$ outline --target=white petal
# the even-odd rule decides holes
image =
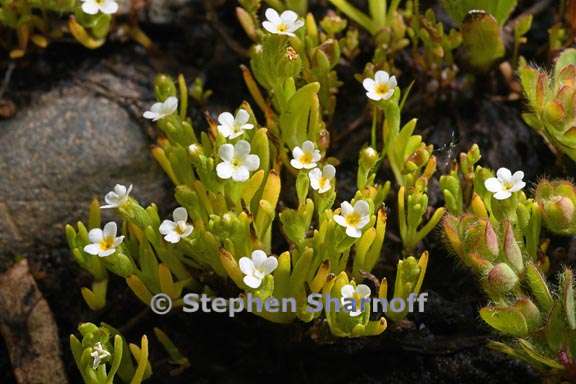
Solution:
[[[390,75],[385,71],[380,70],[376,72],[375,77],[375,81],[378,83],[386,83],[389,81],[390,77]]]
[[[89,231],[88,236],[90,242],[94,243],[98,243],[102,241],[104,236],[103,235],[103,231],[99,228],[94,228]]]
[[[292,153],[294,159],[299,159],[304,155],[304,151],[298,146],[297,146],[293,148]]]
[[[164,101],[163,106],[162,104],[164,114],[169,115],[175,112],[176,112],[178,105],[178,99],[174,96],[170,96]]]
[[[268,256],[264,251],[260,250],[254,250],[251,255],[251,258],[253,262],[256,269],[260,269],[260,267],[264,261],[268,258]]]
[[[186,222],[188,218],[188,214],[186,208],[182,207],[177,207],[173,212],[173,218],[175,222],[177,222],[181,221]]]
[[[306,163],[302,164],[302,167],[305,169],[312,169],[316,167],[317,165],[317,163],[315,162],[309,162],[311,163]]]
[[[98,255],[98,254],[100,251],[100,246],[97,244],[89,244],[84,247],[84,252],[85,252],[92,255]]]
[[[345,201],[341,203],[341,211],[343,216],[347,216],[352,213],[353,213],[354,209],[350,203],[346,201]]]
[[[391,76],[388,82],[389,87],[392,89],[396,88],[397,86],[397,80],[395,76]]]
[[[492,177],[493,178],[486,179],[484,183],[485,188],[490,192],[494,193],[502,191],[503,189],[502,183],[496,178]]]
[[[223,137],[228,138],[233,138],[233,129],[228,125],[218,125],[217,127],[218,131]]]
[[[366,298],[370,297],[371,293],[371,289],[366,285],[364,284],[359,284],[356,288],[356,293],[362,298]]]
[[[248,155],[244,161],[245,166],[246,166],[249,171],[253,171],[257,170],[260,166],[260,160],[258,156],[253,154],[252,155]]]
[[[98,254],[99,257],[107,257],[115,253],[116,251],[116,249],[115,248],[111,248],[106,250],[101,250]]]
[[[512,179],[514,182],[521,181],[522,181],[524,177],[525,176],[523,171],[517,171],[512,175]]]
[[[304,21],[300,19],[298,19],[290,25],[289,26],[289,32],[294,32],[304,26]],[[290,35],[294,35],[293,33]]]
[[[162,111],[163,107],[163,103],[159,102],[155,103],[151,106],[150,111],[156,114],[160,115]]]
[[[189,236],[193,233],[194,227],[192,225],[188,224],[186,227],[186,229],[182,232],[181,237],[185,238]]]
[[[175,231],[176,227],[176,223],[170,220],[164,220],[159,227],[159,232],[163,235],[167,235],[167,234]]]
[[[105,196],[104,199],[107,204],[111,206],[118,206],[118,205],[120,201],[120,197],[116,193],[111,191],[112,192],[108,192]]]
[[[362,314],[362,311],[361,311],[357,309],[357,310],[354,311],[350,311],[349,314],[350,317],[356,317]]]
[[[107,0],[101,7],[101,11],[105,14],[111,15],[117,12],[119,7],[115,0]]]
[[[526,185],[526,183],[522,181],[519,181],[515,182],[511,189],[510,187],[510,192],[516,192],[522,190]]]
[[[343,216],[339,215],[334,215],[336,216],[333,216],[335,222],[340,225],[344,227],[347,227],[347,223],[345,218]]]
[[[493,197],[498,200],[503,200],[507,199],[512,196],[511,192],[507,191],[499,191],[494,194]]]
[[[120,184],[116,184],[114,187],[114,192],[120,197],[125,196],[127,192],[127,190],[126,186]]]
[[[243,158],[250,153],[251,148],[250,144],[246,141],[244,140],[240,140],[234,145],[234,149],[235,153],[238,157]]]
[[[360,200],[355,203],[354,207],[354,211],[360,215],[360,216],[364,216],[369,215],[370,209],[369,204],[364,200]]]
[[[345,298],[353,298],[355,291],[354,287],[350,284],[347,284],[342,287],[340,292],[342,297]]]
[[[238,126],[242,126],[248,122],[250,118],[250,117],[249,113],[245,110],[243,109],[239,109],[234,120],[235,122]]]
[[[250,130],[254,128],[254,125],[252,124],[244,124],[240,127],[242,131],[243,130]]]
[[[277,24],[277,23],[281,22],[281,20],[280,16],[277,11],[272,8],[268,8],[265,12],[266,19],[273,23]]]
[[[382,94],[382,99],[384,100],[388,100],[392,97],[394,93],[394,89],[392,89],[388,90],[383,96]]]
[[[356,227],[357,229],[361,229],[365,227],[370,221],[370,218],[367,214],[366,216],[362,216],[356,225]]]
[[[252,275],[248,275],[243,278],[243,282],[249,287],[255,289],[261,286],[262,280]]]
[[[382,100],[382,96],[374,91],[373,90],[366,93],[366,94],[369,99],[376,101]]]
[[[319,193],[321,194],[326,192],[330,190],[331,189],[331,185],[329,181],[326,181],[318,190]]]
[[[278,266],[278,262],[276,258],[271,256],[266,259],[261,265],[259,269],[262,272],[266,275],[271,274]]]
[[[304,167],[304,166],[301,162],[296,159],[292,159],[290,162],[291,165],[296,169],[303,169]]]
[[[313,189],[316,190],[319,188],[319,183],[320,179],[322,176],[322,171],[319,170],[321,169],[316,168],[312,170],[311,170],[308,175]]]
[[[181,238],[181,236],[175,231],[171,231],[164,236],[165,241],[169,242],[174,244],[179,242]]]
[[[98,4],[94,1],[92,0],[88,0],[90,1],[87,1],[82,4],[82,8],[83,12],[90,15],[94,15],[98,13],[100,9],[99,8]]]
[[[332,165],[329,164],[325,166],[324,167],[322,171],[323,176],[328,179],[332,179],[335,177],[336,171],[335,167]]]
[[[497,176],[500,181],[510,181],[512,177],[511,171],[509,169],[505,168],[499,168],[497,171]]]
[[[296,12],[289,10],[285,10],[280,16],[281,20],[285,23],[289,25],[294,23],[298,18],[298,14]]]
[[[321,154],[319,150],[317,148],[315,151],[314,149],[312,156],[312,160],[313,162],[317,162],[321,160]]]
[[[350,226],[346,228],[346,233],[349,237],[356,238],[360,238],[362,234],[362,232],[358,229]]]
[[[374,79],[371,78],[367,78],[363,80],[363,85],[364,89],[368,92],[370,92],[374,91],[375,87],[375,83]]]
[[[144,111],[143,117],[150,120],[156,121],[159,119],[159,115],[158,114],[151,111],[146,111],[145,113]]]
[[[234,156],[235,150],[233,145],[231,144],[223,144],[219,149],[219,155],[221,159],[228,162],[232,160]]]
[[[229,127],[229,128],[233,126],[234,124],[234,116],[229,112],[222,112],[218,117],[218,122],[222,125]]]
[[[227,162],[222,162],[217,165],[216,170],[218,177],[222,179],[227,179],[231,178],[234,171],[234,168],[231,163]]]
[[[302,145],[302,149],[305,153],[309,153],[313,152],[315,148],[315,144],[311,141],[307,140]]]
[[[241,182],[247,181],[249,178],[249,171],[247,167],[244,166],[234,167],[232,174],[232,178],[234,181]]]
[[[274,24],[268,21],[264,21],[262,24],[263,28],[269,32],[272,33],[276,33],[277,31],[277,30]]]
[[[115,238],[116,236],[117,230],[117,226],[115,222],[110,222],[106,224],[103,229],[103,234],[104,238]]]
[[[242,257],[239,261],[239,267],[242,272],[246,275],[251,275],[254,273],[255,269],[254,263],[251,258],[246,257]]]

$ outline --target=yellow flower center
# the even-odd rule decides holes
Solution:
[[[511,188],[515,185],[511,182],[507,181],[503,183],[503,185],[504,189],[508,190],[513,189]]]
[[[283,23],[281,23],[277,25],[277,31],[280,32],[285,32],[289,29],[288,28],[287,24]]]
[[[235,159],[232,159],[231,164],[235,167],[237,167],[241,165],[241,161],[237,158],[233,158]]]
[[[326,177],[322,176],[319,180],[319,184],[320,188],[324,188],[327,182],[329,182],[329,181]]]
[[[346,223],[350,226],[354,227],[357,226],[360,221],[361,218],[359,214],[356,213],[352,213],[346,216]]]
[[[376,93],[382,95],[386,94],[389,90],[389,86],[385,83],[378,83],[376,87]]]
[[[312,163],[313,157],[311,153],[304,153],[300,158],[300,162],[303,164],[308,164]]]
[[[112,248],[114,241],[114,239],[110,237],[105,237],[99,244],[101,250],[105,251],[110,249],[111,248]]]
[[[187,225],[186,226],[186,222],[181,221],[177,223],[176,228],[176,232],[181,235],[185,233]]]

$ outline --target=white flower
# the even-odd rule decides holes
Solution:
[[[82,5],[82,9],[84,13],[91,15],[95,15],[100,12],[104,14],[110,15],[116,13],[119,7],[118,3],[114,0],[82,0],[83,4]]]
[[[350,311],[349,314],[352,318],[358,316],[362,313],[362,299],[368,299],[371,294],[371,290],[368,286],[364,284],[360,284],[355,287],[351,284],[347,284],[341,288],[341,303],[346,306],[343,308],[350,307],[352,301],[355,303],[355,310]]]
[[[168,242],[173,243],[177,243],[183,238],[187,237],[192,233],[194,228],[193,225],[187,223],[188,217],[187,210],[183,207],[177,207],[173,212],[173,217],[174,221],[168,220],[164,220],[161,224],[159,228],[159,232],[164,235],[164,239]]]
[[[383,100],[387,100],[391,98],[397,85],[397,81],[395,76],[391,76],[385,71],[377,71],[374,79],[370,78],[364,79],[363,83],[364,89],[365,87],[367,97],[371,99],[376,101]]]
[[[144,118],[149,119],[153,121],[157,121],[170,115],[176,112],[178,107],[178,99],[173,96],[167,98],[164,102],[159,102],[152,105],[149,111],[146,111],[143,115]]]
[[[259,287],[266,275],[271,274],[278,266],[278,262],[276,258],[272,256],[268,257],[264,251],[260,250],[256,250],[251,253],[251,258],[243,257],[239,260],[239,264],[240,270],[245,274],[243,281],[248,287],[255,289]]]
[[[228,112],[221,113],[218,118],[219,124],[217,128],[221,135],[226,138],[233,139],[240,136],[244,133],[244,130],[249,130],[254,128],[253,124],[248,123],[250,116],[248,112],[243,109],[239,109],[235,116]]]
[[[254,171],[258,169],[260,165],[260,160],[258,156],[250,153],[251,148],[249,143],[244,140],[240,140],[235,145],[229,144],[222,145],[219,149],[219,156],[224,161],[217,165],[216,169],[218,177],[225,179],[231,178],[235,181],[242,182],[248,180],[250,171]]]
[[[263,27],[269,32],[275,34],[286,35],[291,36],[295,36],[294,32],[303,26],[304,26],[304,21],[298,18],[298,14],[293,11],[289,10],[284,11],[280,16],[278,12],[271,8],[268,8],[265,13],[267,20],[262,23]]]
[[[104,348],[101,343],[102,342],[97,342],[92,348],[92,353],[91,351],[90,355],[93,359],[92,369],[97,369],[102,362],[102,360],[103,360],[111,356],[111,353],[104,349]]]
[[[493,197],[498,200],[505,200],[512,196],[512,193],[519,191],[527,185],[523,180],[524,176],[524,172],[520,171],[515,172],[513,175],[509,169],[505,168],[501,168],[497,170],[497,177],[493,177],[486,180],[484,184],[487,190],[493,193]]]
[[[295,146],[292,152],[293,158],[290,163],[294,168],[299,169],[311,169],[316,167],[318,165],[316,163],[321,160],[321,155],[319,150],[315,148],[315,144],[311,141],[305,141],[301,147]]]
[[[341,215],[335,215],[334,219],[336,223],[346,228],[346,234],[351,237],[357,238],[361,237],[362,233],[361,229],[369,223],[370,219],[369,205],[365,200],[360,200],[355,203],[354,208],[350,203],[345,201],[341,205]]]
[[[89,254],[104,257],[110,256],[116,252],[116,248],[122,243],[124,236],[116,237],[117,231],[117,226],[115,222],[109,222],[104,226],[103,230],[99,228],[95,228],[90,230],[88,237],[91,243],[84,247],[84,251]]]
[[[335,176],[336,171],[334,166],[329,164],[324,166],[322,170],[318,168],[313,169],[309,172],[309,176],[311,187],[319,193],[321,194],[326,192],[330,190],[332,186],[331,183]]]
[[[128,188],[124,185],[116,184],[113,190],[109,192],[105,195],[105,199],[106,205],[101,206],[102,209],[113,208],[117,208],[121,205],[125,203],[128,199],[133,186],[131,184]]]

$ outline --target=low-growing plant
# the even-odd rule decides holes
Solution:
[[[497,332],[513,339],[506,342],[491,342],[490,346],[511,356],[525,361],[542,372],[553,382],[563,379],[572,381],[575,376],[573,356],[576,352],[574,294],[573,288],[574,282],[572,270],[568,268],[560,275],[560,288],[556,293],[545,279],[551,262],[546,254],[549,241],[543,238],[544,228],[558,235],[573,236],[576,232],[576,190],[573,184],[564,180],[553,181],[541,180],[538,184],[533,198],[528,198],[522,190],[525,186],[522,171],[513,173],[502,167],[493,178],[491,170],[473,165],[480,159],[474,147],[469,153],[461,155],[460,162],[441,182],[450,214],[445,217],[443,224],[444,234],[448,244],[462,263],[476,274],[485,293],[492,302],[480,310],[480,317]]]

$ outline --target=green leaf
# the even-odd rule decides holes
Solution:
[[[480,310],[480,315],[483,320],[493,328],[507,335],[522,337],[528,335],[528,326],[525,317],[517,309],[509,307],[485,307]]]
[[[457,23],[461,23],[469,12],[473,10],[482,10],[494,16],[499,25],[503,25],[517,5],[517,0],[441,0],[441,5],[451,18]]]
[[[489,70],[497,60],[503,57],[505,53],[505,49],[501,34],[501,30],[495,18],[486,12],[480,11],[474,11],[468,13],[465,18],[462,26],[463,42],[463,47],[468,64],[474,69],[480,72],[485,72]]]

